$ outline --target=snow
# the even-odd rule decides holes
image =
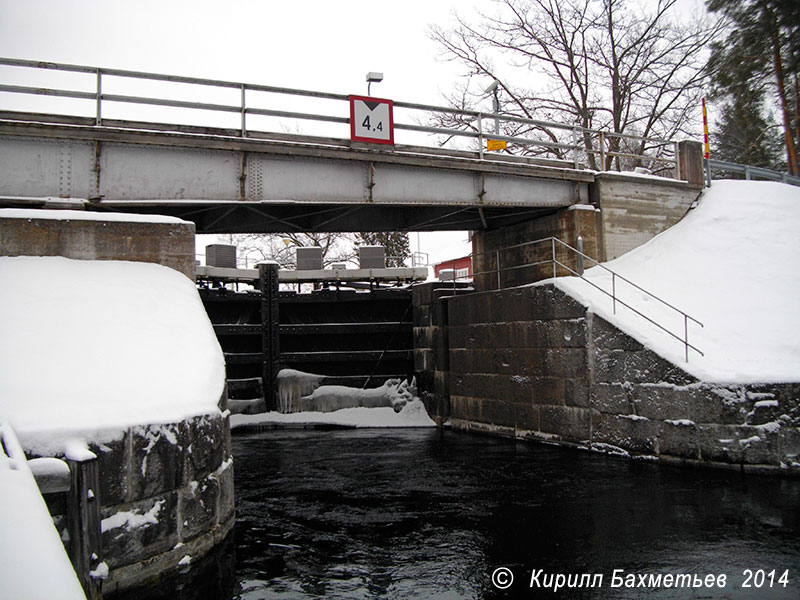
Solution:
[[[28,600],[49,600],[55,598],[66,600],[85,599],[84,594],[31,472],[24,458],[24,453],[7,421],[0,418],[0,434],[4,443],[0,450],[0,490],[2,497],[0,504],[0,561],[0,595],[4,598],[24,598]]]
[[[6,218],[23,219],[75,220],[117,222],[173,224],[183,224],[190,223],[176,217],[157,215],[134,214],[103,212],[96,212],[77,210],[52,210],[30,209],[10,209],[0,209],[0,219]]]
[[[367,389],[351,388],[343,386],[318,386],[321,376],[296,371],[283,370],[283,381],[292,381],[293,385],[300,381],[311,383],[304,396],[295,399],[300,405],[313,406],[321,410],[285,413],[281,412],[271,412],[254,415],[234,415],[230,417],[231,428],[249,425],[278,424],[286,425],[297,424],[324,424],[363,428],[394,427],[435,427],[435,423],[429,417],[421,400],[415,396],[415,384],[397,380],[389,380],[379,388]],[[345,404],[351,407],[324,412],[325,408],[337,407]]]
[[[232,429],[240,426],[273,424],[282,425],[301,425],[322,424],[361,428],[429,427],[436,427],[435,423],[429,417],[421,401],[417,399],[407,404],[399,413],[390,407],[369,408],[361,407],[341,409],[337,411],[325,413],[309,411],[285,414],[276,412],[271,412],[254,415],[232,415],[230,420]]]
[[[86,442],[102,443],[120,438],[125,429],[140,424],[172,423],[203,414],[220,414],[217,404],[225,384],[224,358],[194,284],[181,273],[156,264],[120,261],[81,261],[58,257],[0,257],[0,416],[9,419],[25,449],[45,456],[65,452],[78,458],[87,453]]]
[[[682,221],[640,247],[605,265],[703,323],[703,328],[689,320],[688,341],[704,353],[704,357],[690,349],[686,363],[683,344],[618,304],[614,315],[610,298],[577,277],[556,279],[555,285],[654,351],[677,364],[702,381],[722,383],[775,383],[800,381],[800,274],[797,264],[800,248],[800,188],[774,182],[740,181],[715,181]],[[679,314],[617,279],[617,296],[683,339],[685,319]],[[586,279],[610,292],[612,275],[598,267],[586,270]]]
[[[153,507],[148,511],[144,513],[140,513],[135,511],[120,511],[111,516],[106,518],[101,521],[101,531],[104,532],[119,528],[124,528],[129,531],[144,526],[152,525],[158,523],[158,515],[166,501],[162,499],[154,503]]]

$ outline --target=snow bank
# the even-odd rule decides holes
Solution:
[[[177,422],[189,417],[217,412],[225,381],[224,358],[194,284],[181,273],[156,264],[116,261],[81,261],[58,257],[0,257],[0,414],[11,422],[25,449],[42,454],[52,454],[93,441],[100,443],[119,437],[131,425]]]
[[[618,304],[616,316],[612,312],[612,300],[579,278],[559,278],[554,285],[588,305],[597,314],[610,321],[659,354],[671,360],[702,380],[725,383],[800,382],[800,267],[800,188],[773,182],[737,181],[715,181],[712,187],[704,192],[698,205],[682,221],[642,246],[609,263],[608,267],[702,322],[703,329],[689,321],[689,341],[704,353],[704,357],[690,350],[689,363],[685,362],[683,344]],[[681,316],[618,280],[616,295],[683,338],[684,322]],[[586,271],[585,277],[605,290],[611,291],[611,275],[596,267]]]
[[[8,425],[0,418],[0,433],[10,456],[0,448],[0,533],[0,596],[11,599],[46,600],[57,598],[67,600],[79,600],[85,597],[35,481],[17,441]]]

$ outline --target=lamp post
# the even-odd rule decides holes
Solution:
[[[383,79],[383,73],[377,72],[368,72],[366,76],[366,80],[368,84],[368,90],[367,95],[370,96],[370,91],[371,83],[375,82],[376,83],[380,83]]]
[[[485,93],[491,93],[493,97],[493,113],[498,114],[500,110],[500,105],[498,91],[499,83],[496,79],[485,89]],[[495,116],[495,134],[498,135],[499,133],[499,119]]]

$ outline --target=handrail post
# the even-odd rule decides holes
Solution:
[[[615,281],[616,275],[612,270],[612,302],[613,314],[616,314],[616,288]]]
[[[578,138],[578,134],[577,127],[573,127],[572,133],[573,141],[573,156],[575,169],[578,170],[579,168],[579,157]]]
[[[600,171],[606,171],[605,164],[605,136],[603,131],[599,131],[599,142],[600,164]]]
[[[551,252],[553,267],[553,278],[557,278],[557,266],[556,257],[555,242],[555,238],[551,236]]]
[[[582,277],[584,272],[584,247],[583,240],[582,236],[578,236],[577,241],[577,270],[578,274]]]
[[[478,136],[479,142],[479,156],[482,161],[484,158],[484,144],[482,122],[482,113],[478,113],[478,130],[479,138]]]
[[[246,137],[246,88],[245,84],[241,84],[241,137]]]
[[[675,171],[675,180],[682,180],[682,175],[680,167],[679,152],[679,144],[676,140],[674,143],[674,149]]]
[[[102,74],[101,69],[98,68],[96,71],[96,118],[95,125],[100,127],[102,119],[101,109],[102,87]]]
[[[688,315],[684,314],[684,329],[685,359],[688,364],[689,359],[688,356],[689,349],[688,338]]]

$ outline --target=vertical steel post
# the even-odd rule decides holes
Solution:
[[[577,127],[574,127],[572,131],[573,135],[573,151],[574,165],[576,170],[579,169],[579,157],[578,138],[578,134]]]
[[[600,164],[600,171],[606,171],[605,164],[605,136],[603,131],[599,131],[599,142]]]
[[[584,270],[584,247],[583,240],[582,236],[578,236],[577,241],[577,271],[580,276],[583,276]]]
[[[262,386],[267,411],[277,410],[276,396],[280,354],[279,345],[279,306],[278,299],[279,285],[278,272],[279,268],[278,263],[258,263],[260,289],[262,296],[261,318],[262,330]]]
[[[96,79],[96,124],[97,126],[101,125],[102,118],[101,111],[102,85],[102,76],[101,69],[98,68],[96,71],[97,74]]]
[[[680,167],[679,154],[679,145],[677,141],[674,144],[674,149],[675,171],[675,180],[681,180],[682,178]]]
[[[241,84],[241,137],[246,137],[246,88],[245,84]]]
[[[484,157],[484,142],[482,126],[482,113],[478,113],[478,117],[479,149],[479,154],[481,161]]]
[[[688,364],[688,354],[689,350],[688,339],[688,316],[684,313],[684,329],[685,337],[684,335],[685,351],[685,359]]]
[[[557,278],[557,266],[556,257],[555,242],[555,238],[551,236],[551,254],[553,266],[553,278]]]
[[[612,298],[613,314],[616,314],[616,295],[615,276],[616,276],[614,272],[612,272]]]

